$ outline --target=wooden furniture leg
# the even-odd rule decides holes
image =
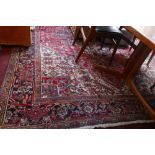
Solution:
[[[118,71],[109,67],[106,67],[102,65],[103,66],[99,65],[95,65],[97,66],[94,68],[98,68],[100,70],[109,74],[118,76],[124,79],[126,79],[128,75],[134,67],[137,62],[137,61],[140,57],[141,55],[141,51],[143,51],[146,49],[142,46],[143,44],[144,43],[139,43],[139,44],[135,50],[132,54],[130,58],[129,58],[123,71],[123,72]]]
[[[132,42],[134,43],[136,39],[136,37],[134,35]],[[129,51],[132,51],[130,50],[134,47],[130,46]]]
[[[93,41],[91,40],[95,37],[96,31],[95,33],[95,29],[92,29],[88,35],[88,36],[84,42],[84,44],[83,44],[81,49],[75,61],[77,63],[80,57],[83,53],[86,47],[90,41]]]
[[[152,53],[147,63],[148,68],[149,66],[149,65],[154,56],[154,53]]]
[[[100,48],[101,51],[103,47],[104,47],[105,41],[106,40],[105,37],[102,37],[101,40],[102,44]]]
[[[74,37],[74,39],[72,45],[74,45],[76,41],[80,34],[80,32],[81,26],[76,26]]]
[[[151,92],[152,92],[155,86],[155,82],[150,88]]]
[[[99,70],[108,74],[110,74],[114,76],[116,76],[120,78],[124,78],[124,74],[121,72],[116,70],[109,67],[108,67],[101,65],[95,65],[95,68]]]
[[[112,55],[109,62],[109,64],[110,66],[113,60],[117,50],[119,46],[119,44],[121,40],[121,38],[118,38],[116,41],[113,51]]]
[[[128,85],[131,89],[135,95],[136,95],[143,105],[144,107],[148,112],[153,119],[155,119],[155,112],[151,106],[150,106],[148,102],[141,94],[138,90],[136,86],[133,81],[133,79],[135,75],[145,60],[151,51],[151,49],[146,46],[146,45],[142,43],[141,46],[144,49],[142,53],[140,50],[141,54],[139,58],[138,60],[137,58],[137,62],[136,62],[134,67],[128,75],[127,80],[126,80]]]
[[[130,87],[133,92],[138,98],[141,102],[146,110],[147,110],[151,117],[155,120],[155,112],[151,107],[146,100],[140,93],[132,80],[129,78],[127,81],[128,86]]]

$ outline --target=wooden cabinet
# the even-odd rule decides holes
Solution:
[[[30,46],[31,42],[30,30],[30,26],[0,26],[0,45],[13,45],[26,46]]]

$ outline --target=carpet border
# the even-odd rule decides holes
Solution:
[[[145,120],[141,119],[143,120],[138,120],[138,119],[138,117],[136,121],[133,121],[124,122],[110,123],[105,123],[105,121],[99,123],[102,123],[100,124],[92,125],[88,125],[88,124],[84,126],[80,127],[76,127],[77,128],[87,128],[91,129],[91,128],[104,126],[106,129],[106,127],[115,126],[125,125],[130,124],[134,124],[134,122],[137,123],[137,121],[139,121],[142,123],[148,123],[146,122],[150,123],[148,122],[152,120]],[[37,47],[39,47],[40,44],[38,44],[38,46],[35,46],[35,52],[37,49]],[[37,43],[37,39],[39,38],[34,38],[36,39],[35,42],[36,43]],[[37,31],[35,34],[37,35]],[[36,75],[36,71],[35,69],[35,73]],[[70,129],[73,129],[75,127],[72,128]],[[101,124],[104,123],[106,124]],[[47,126],[42,126],[45,127]],[[36,54],[35,56],[37,56]]]
[[[16,50],[14,47],[11,51],[10,59],[9,60],[6,71],[3,82],[0,88],[0,90],[2,93],[2,100],[1,98],[0,103],[3,109],[2,110],[0,114],[1,115],[0,122],[0,126],[4,124],[4,120],[6,112],[6,110],[8,103],[8,97],[10,93],[13,81],[14,80],[13,77],[14,72],[16,64],[15,62],[16,62],[18,58],[17,59],[18,55],[18,50],[17,53],[13,51],[17,51]],[[15,63],[12,63],[13,62]]]

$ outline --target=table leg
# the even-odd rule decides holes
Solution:
[[[155,119],[155,112],[151,106],[150,106],[148,102],[141,94],[133,81],[133,79],[135,75],[145,60],[151,51],[152,50],[145,45],[146,44],[141,43],[140,45],[142,49],[143,47],[143,51],[138,51],[141,52],[141,55],[139,55],[139,59],[138,57],[137,62],[135,62],[135,64],[133,68],[129,73],[126,80],[128,85],[133,92],[138,98],[140,100],[144,107],[148,112],[153,119]]]
[[[147,110],[151,117],[155,120],[155,112],[151,107],[148,102],[141,94],[138,90],[136,86],[131,78],[128,78],[127,81],[128,86],[131,88],[132,92],[136,95],[143,105],[146,110]]]

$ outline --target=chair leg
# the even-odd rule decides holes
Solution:
[[[105,41],[105,37],[102,37],[101,39],[102,43],[100,49],[101,51],[104,46]]]
[[[80,31],[81,27],[79,26],[77,26],[75,31],[74,38],[72,45],[74,45],[80,34]]]
[[[82,47],[75,61],[77,63],[80,57],[83,53],[86,47],[91,40],[92,42],[93,37],[94,39],[95,33],[94,31],[90,33],[86,39],[83,45],[82,46]]]
[[[120,37],[119,40],[118,38],[114,47],[112,55],[109,62],[109,64],[110,66],[113,60],[117,50],[119,46],[119,44],[121,40]]]
[[[132,42],[133,44],[135,42],[136,38],[134,35]],[[130,46],[129,51],[130,52],[132,48],[132,46]]]
[[[152,93],[155,86],[155,82],[150,88],[150,89]]]
[[[124,27],[122,26],[120,26],[119,29],[120,30]]]
[[[152,53],[147,63],[148,68],[149,66],[149,65],[154,56],[154,53]]]

